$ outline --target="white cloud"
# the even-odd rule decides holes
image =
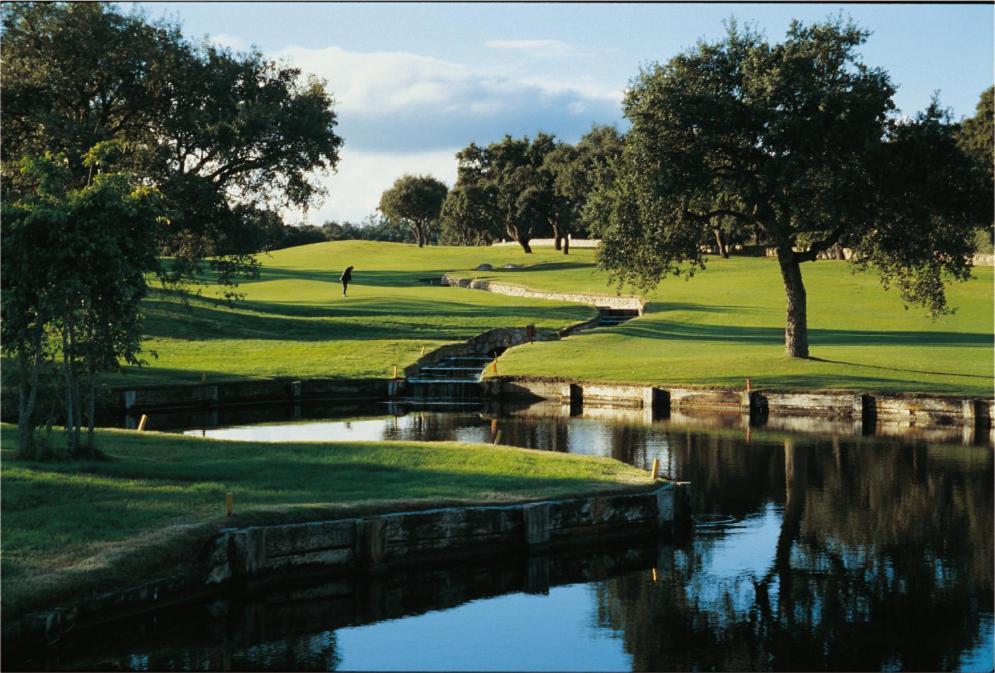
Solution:
[[[243,39],[239,37],[224,33],[210,36],[210,40],[219,46],[228,48],[235,52],[247,51],[250,45]]]
[[[492,40],[485,42],[485,46],[492,49],[517,52],[523,55],[536,58],[563,58],[590,55],[590,53],[575,48],[565,42],[558,40]]]
[[[334,46],[318,49],[292,47],[267,54],[326,80],[339,121],[337,131],[345,141],[336,174],[319,178],[330,192],[323,205],[308,214],[308,221],[316,225],[328,220],[359,222],[376,209],[382,192],[404,173],[431,174],[452,186],[456,177],[455,152],[471,143],[488,144],[508,134],[514,136],[533,135],[541,129],[573,143],[594,124],[621,122],[621,87],[610,87],[589,78],[568,80],[533,76],[522,78],[407,52],[354,52]],[[287,212],[286,221],[300,223],[301,213]]]
[[[507,133],[520,136],[543,130],[573,140],[595,123],[613,123],[620,119],[621,88],[607,86],[589,79],[567,80],[534,77],[519,78],[407,52],[352,52],[333,46],[319,49],[292,47],[271,54],[326,80],[340,120],[339,129],[349,148],[381,152],[412,152],[466,145],[470,142],[492,142]]]
[[[328,220],[359,222],[376,210],[382,193],[399,177],[405,174],[428,174],[441,180],[451,187],[456,179],[456,163],[455,154],[459,148],[423,152],[399,153],[356,152],[344,149],[341,153],[338,171],[334,174],[319,177],[319,181],[328,189],[328,195],[321,207],[308,213],[308,221],[312,224],[320,224]],[[303,216],[298,212],[286,212],[286,222],[299,223]]]

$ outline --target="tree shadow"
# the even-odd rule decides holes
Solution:
[[[946,376],[953,376],[986,380],[995,381],[995,377],[983,375],[923,370],[907,368],[889,367],[879,365],[875,365],[813,357],[808,358],[813,361],[871,369],[919,374]]]
[[[783,343],[784,333],[783,328],[763,327],[741,327],[726,325],[708,325],[659,320],[634,320],[613,328],[613,332],[645,339],[732,342],[775,345]],[[989,346],[993,343],[991,334],[964,332],[809,329],[809,340],[812,345],[861,346],[873,345],[882,346],[893,345],[897,346],[908,345],[970,347]],[[712,307],[706,307],[704,312],[715,312]]]
[[[566,305],[562,307],[482,304],[433,298],[379,298],[356,299],[325,306],[239,302],[237,311],[229,308],[222,299],[198,299],[185,305],[171,300],[146,299],[144,337],[183,339],[205,341],[234,338],[293,341],[433,339],[460,340],[494,327],[536,324],[558,318],[565,322],[582,318],[576,306]]]

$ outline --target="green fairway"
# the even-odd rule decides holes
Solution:
[[[554,330],[592,317],[591,307],[504,296],[480,291],[425,285],[419,280],[437,278],[446,272],[550,291],[613,294],[605,275],[595,271],[593,250],[575,248],[568,257],[545,247],[528,256],[517,247],[416,247],[411,245],[350,241],[303,246],[264,255],[261,279],[240,286],[247,298],[232,309],[218,299],[219,288],[210,287],[187,308],[160,293],[148,300],[145,348],[159,353],[147,368],[132,368],[111,382],[131,384],[263,376],[386,378],[416,360],[421,352],[495,328],[533,324]],[[667,278],[649,297],[648,314],[619,327],[595,329],[562,340],[513,349],[502,357],[500,374],[670,385],[740,387],[748,376],[754,385],[781,388],[824,388],[991,395],[993,386],[992,311],[992,268],[979,266],[969,282],[949,285],[949,300],[956,313],[933,321],[919,307],[904,308],[897,292],[883,290],[874,274],[853,274],[846,262],[820,261],[802,266],[808,295],[811,360],[793,360],[783,356],[784,292],[776,262],[772,258],[710,258],[707,269],[689,281]],[[356,266],[348,298],[342,298],[338,275],[347,264]],[[494,271],[473,271],[482,262],[494,266]],[[503,269],[509,263],[523,268]]]
[[[741,387],[749,377],[754,386],[808,389],[823,388],[991,395],[993,388],[993,268],[976,267],[972,281],[948,285],[949,303],[957,312],[932,321],[920,307],[904,308],[896,291],[884,291],[874,273],[852,273],[847,262],[825,260],[802,265],[808,296],[811,360],[790,359],[783,356],[784,291],[776,261],[769,258],[710,258],[707,269],[689,280],[669,278],[650,294],[647,314],[621,326],[584,332],[563,340],[510,350],[501,359],[500,374],[669,385]],[[569,257],[528,269],[459,274],[554,291],[609,292],[604,275],[594,273],[592,250],[574,250]]]
[[[174,297],[158,292],[147,300],[144,349],[158,353],[158,359],[147,357],[148,367],[130,369],[108,381],[120,385],[273,376],[352,378],[390,378],[395,364],[401,369],[417,360],[421,353],[495,328],[535,325],[541,329],[560,329],[595,316],[590,307],[530,299],[518,299],[424,284],[420,279],[437,279],[451,269],[472,269],[485,261],[495,265],[524,262],[521,250],[509,248],[418,248],[412,245],[351,241],[308,245],[259,256],[264,266],[259,279],[240,285],[246,299],[230,307],[220,299],[221,289],[210,285],[186,307]],[[347,297],[343,297],[338,275],[348,265],[356,267]]]
[[[4,614],[68,592],[79,595],[87,588],[117,581],[137,583],[154,571],[182,567],[222,522],[229,525],[314,519],[431,504],[545,498],[651,484],[646,472],[610,459],[574,456],[497,446],[417,442],[264,444],[220,441],[171,435],[100,429],[96,439],[109,460],[44,463],[13,461],[14,429],[6,424],[2,428],[2,565]],[[232,521],[223,519],[224,497],[233,492],[237,514]]]

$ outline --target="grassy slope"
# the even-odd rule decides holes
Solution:
[[[341,377],[385,377],[416,360],[421,352],[495,327],[531,324],[554,329],[591,317],[591,308],[420,284],[418,279],[436,277],[447,271],[553,291],[613,293],[604,275],[595,272],[592,250],[574,249],[568,258],[545,247],[528,256],[516,247],[468,248],[429,247],[354,241],[302,246],[264,256],[262,278],[241,286],[248,298],[234,309],[223,305],[213,287],[188,310],[161,296],[149,300],[145,347],[160,354],[150,367],[132,370],[111,382],[132,384],[254,376]],[[905,309],[895,291],[884,291],[874,274],[851,274],[847,262],[819,261],[802,267],[809,298],[809,320],[813,359],[802,361],[783,358],[784,293],[776,262],[768,258],[711,259],[707,269],[689,281],[668,278],[651,294],[648,314],[621,327],[582,333],[563,341],[513,349],[502,358],[501,374],[720,387],[741,386],[747,376],[758,386],[785,388],[830,388],[990,395],[992,391],[992,268],[977,268],[971,281],[949,287],[950,303],[958,312],[932,322],[920,308]],[[342,298],[337,275],[349,263],[357,267],[349,298]],[[488,273],[471,270],[484,261],[498,268]],[[501,269],[507,262],[526,266],[521,269]]]
[[[527,299],[516,299],[419,283],[420,278],[437,278],[450,269],[472,269],[484,261],[494,264],[521,263],[523,254],[517,249],[423,248],[410,245],[350,241],[302,246],[261,256],[263,266],[260,279],[240,285],[246,300],[231,308],[219,299],[219,288],[210,286],[188,308],[160,292],[147,301],[144,349],[158,353],[158,359],[146,358],[150,364],[109,380],[115,384],[136,384],[264,376],[388,378],[395,363],[400,369],[414,362],[422,351],[471,337],[492,328],[535,324],[541,328],[559,329],[594,316],[590,307]],[[348,297],[343,299],[338,276],[346,265],[356,266]]]
[[[2,566],[4,615],[68,593],[78,595],[88,587],[146,579],[156,570],[181,565],[223,520],[224,493],[233,492],[237,517],[225,525],[297,520],[369,510],[397,509],[429,502],[472,502],[553,497],[650,483],[647,473],[617,461],[503,447],[449,443],[386,442],[378,443],[307,443],[280,445],[220,441],[161,434],[111,430],[98,431],[98,443],[110,460],[83,462],[30,463],[13,460],[9,448],[15,444],[12,425],[2,425]]]
[[[646,315],[622,326],[585,332],[560,341],[510,350],[501,360],[500,374],[719,387],[742,385],[748,376],[755,386],[786,388],[825,388],[991,395],[993,387],[993,275],[990,266],[974,269],[974,279],[948,287],[948,299],[957,312],[933,321],[919,308],[905,309],[895,291],[884,291],[874,274],[852,274],[846,262],[820,261],[802,266],[808,295],[811,360],[793,360],[783,357],[784,293],[776,262],[768,258],[711,259],[706,270],[689,281],[669,278],[647,297],[651,302]],[[529,269],[462,274],[542,289],[602,293],[608,291],[605,276],[594,272],[592,250],[573,250],[568,261],[564,258]]]

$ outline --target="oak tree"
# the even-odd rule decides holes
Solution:
[[[613,180],[599,188],[599,264],[619,282],[650,288],[667,274],[688,275],[704,267],[704,248],[717,225],[734,226],[745,233],[759,228],[776,252],[786,295],[785,353],[793,357],[808,357],[807,301],[801,267],[840,244],[854,249],[857,265],[877,269],[885,285],[896,285],[905,301],[923,304],[934,314],[947,311],[943,280],[969,277],[973,229],[981,221],[985,187],[956,143],[956,128],[936,103],[910,120],[894,117],[893,85],[885,71],[864,64],[857,51],[869,34],[843,18],[812,25],[793,22],[783,43],[769,44],[759,34],[731,23],[724,40],[701,43],[666,62],[642,71],[625,95],[624,112],[632,124]]]
[[[379,209],[388,219],[399,222],[411,227],[415,240],[419,247],[423,247],[430,237],[439,227],[439,218],[448,189],[444,183],[430,175],[404,175],[396,180],[391,188],[384,191],[380,200]]]

